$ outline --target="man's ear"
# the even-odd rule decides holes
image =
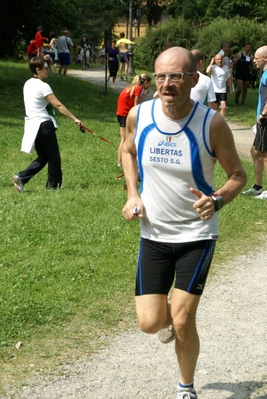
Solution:
[[[197,72],[193,75],[192,76],[192,87],[195,87],[197,85],[199,78],[199,73]]]

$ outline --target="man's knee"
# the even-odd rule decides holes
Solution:
[[[168,312],[167,297],[163,295],[147,295],[143,296],[136,296],[136,310],[138,322],[140,329],[146,333],[153,334],[159,331],[160,329],[168,326]]]
[[[263,155],[265,155],[261,152],[256,150],[254,144],[251,148],[250,152],[252,157],[254,161],[262,161],[263,159]]]

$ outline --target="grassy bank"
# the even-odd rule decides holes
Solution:
[[[46,168],[28,183],[22,196],[15,192],[11,180],[13,174],[25,168],[34,157],[20,152],[24,113],[22,97],[22,86],[30,74],[26,65],[0,62],[0,123],[1,127],[0,210],[0,288],[0,349],[1,385],[2,389],[9,383],[20,385],[28,378],[37,373],[54,373],[59,365],[85,355],[91,355],[106,343],[106,337],[135,325],[134,294],[135,265],[139,241],[139,223],[126,223],[120,212],[127,197],[123,189],[124,181],[116,181],[115,177],[119,174],[116,149],[88,133],[82,134],[70,120],[58,114],[58,138],[61,151],[63,168],[63,187],[58,193],[45,191]],[[51,74],[48,80],[59,99],[87,126],[116,145],[119,145],[119,127],[116,118],[116,102],[118,94],[109,89],[108,98],[100,98],[92,84],[69,77],[65,81]],[[264,233],[262,215],[267,207],[267,203],[240,196],[220,212],[220,235],[212,271],[216,272],[222,263],[248,251],[260,243]],[[217,166],[216,173],[216,186],[220,186],[225,179],[224,172]],[[253,180],[252,163],[244,162],[250,181]],[[19,351],[15,346],[19,341],[23,344]]]

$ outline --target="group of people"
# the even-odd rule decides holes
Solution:
[[[199,71],[203,61],[202,53],[197,50],[189,51],[181,47],[169,47],[156,58],[154,75],[158,96],[150,101],[143,101],[149,90],[151,77],[145,74],[137,75],[132,84],[123,90],[119,97],[117,115],[121,133],[121,141],[118,154],[118,164],[122,164],[127,186],[127,200],[122,212],[127,221],[140,220],[141,241],[137,264],[135,300],[138,323],[143,332],[153,334],[159,332],[159,338],[164,344],[175,340],[175,348],[180,374],[177,389],[176,399],[198,399],[194,383],[194,375],[199,353],[199,339],[196,326],[196,315],[200,299],[204,289],[218,237],[218,212],[238,195],[246,185],[247,177],[236,150],[232,133],[223,116],[210,107],[203,106],[211,83]],[[60,189],[62,181],[61,163],[55,131],[57,127],[47,108],[49,103],[79,126],[83,124],[55,96],[50,86],[43,81],[49,74],[48,64],[44,58],[34,56],[29,63],[33,77],[26,82],[23,90],[26,115],[22,151],[31,152],[35,146],[38,157],[23,171],[17,173],[13,178],[16,190],[22,192],[26,183],[48,163],[47,188],[54,190]],[[253,151],[267,163],[267,130],[262,129],[267,118],[267,45],[255,51],[254,63],[263,70],[260,86],[259,102],[257,112],[258,126]],[[216,160],[220,163],[226,174],[226,181],[219,187],[214,187],[213,177]],[[221,69],[222,54],[213,61]],[[253,187],[255,193],[263,189],[257,181],[257,187]],[[113,42],[114,57],[118,50]],[[108,52],[109,60],[112,64],[112,53]],[[193,96],[199,96],[200,101],[194,101]],[[214,98],[208,96],[208,106]],[[218,100],[225,101],[224,97],[216,98]],[[168,296],[173,286],[170,301]]]
[[[30,60],[36,56],[45,58],[48,64],[49,68],[52,63],[54,67],[54,72],[56,72],[58,67],[58,76],[62,74],[65,79],[66,77],[68,66],[71,62],[70,55],[70,47],[73,47],[73,43],[69,35],[69,31],[66,29],[63,30],[61,36],[57,37],[54,31],[50,33],[50,41],[47,37],[43,36],[43,26],[37,26],[36,31],[35,38],[30,43],[27,49],[27,55]],[[49,42],[49,49],[46,48],[44,44],[45,42]],[[59,68],[58,65],[58,61],[59,63]]]
[[[230,48],[228,42],[222,42],[220,50],[212,59],[206,70],[206,74],[210,74],[214,89],[216,98],[215,103],[215,109],[221,108],[221,115],[225,117],[227,106],[227,92],[229,92],[232,97],[234,93],[234,76],[237,84],[237,88],[235,96],[235,104],[239,106],[239,98],[241,94],[241,105],[245,105],[245,101],[247,96],[247,92],[252,76],[252,72],[254,67],[253,58],[251,51],[251,43],[246,43],[243,50],[234,55],[233,59],[231,59],[232,50]]]

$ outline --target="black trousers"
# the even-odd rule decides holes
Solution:
[[[35,148],[38,156],[25,170],[18,173],[18,175],[21,179],[24,185],[35,175],[39,172],[48,164],[48,176],[46,186],[46,188],[58,188],[61,186],[62,182],[61,157],[60,156],[58,143],[55,131],[56,131],[52,121],[46,121],[41,123],[35,141]]]

